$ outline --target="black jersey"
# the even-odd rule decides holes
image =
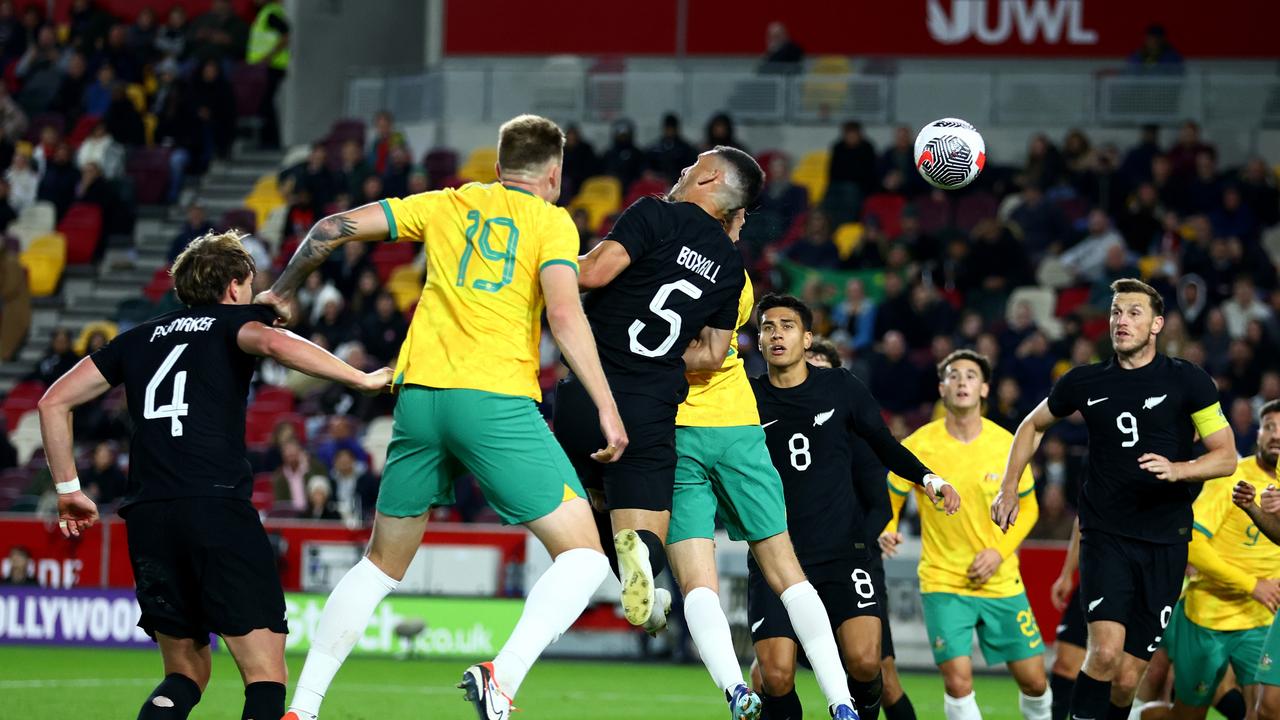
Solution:
[[[865,384],[845,370],[809,367],[809,377],[800,385],[790,388],[773,387],[766,374],[751,380],[773,464],[783,480],[789,528],[798,558],[807,567],[832,563],[843,564],[877,552],[870,539],[881,528],[869,529],[863,492],[855,485],[867,482],[868,475],[853,470],[854,442],[864,439],[879,459],[894,472],[919,483],[930,471],[892,436],[882,417],[880,407]],[[881,473],[878,484],[885,486],[885,476]]]
[[[254,321],[271,324],[275,316],[270,308],[261,305],[206,305],[169,313],[128,330],[91,356],[99,371],[112,386],[123,383],[134,430],[131,438],[129,483],[126,504],[183,497],[227,497],[248,500],[252,492],[252,472],[246,456],[245,437],[246,399],[257,359],[239,349],[236,337],[243,324]]]
[[[1126,370],[1113,360],[1073,368],[1056,383],[1048,398],[1048,408],[1055,417],[1064,417],[1078,411],[1083,415],[1089,434],[1088,473],[1080,492],[1079,515],[1082,530],[1096,530],[1157,543],[1189,542],[1193,517],[1192,504],[1201,489],[1201,483],[1165,482],[1139,466],[1138,457],[1151,452],[1177,462],[1191,460],[1196,429],[1191,416],[1200,411],[1220,412],[1218,392],[1211,378],[1201,369],[1188,362],[1157,354],[1153,361],[1138,369]]]
[[[606,239],[619,242],[630,255],[631,264],[608,285],[588,293],[583,305],[593,330],[603,367],[615,391],[650,395],[667,402],[679,403],[687,392],[682,356],[690,342],[706,326],[729,330],[736,329],[737,304],[745,282],[743,260],[719,222],[694,203],[668,202],[651,197],[638,200],[620,216]]]

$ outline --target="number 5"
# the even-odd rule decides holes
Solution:
[[[187,347],[186,343],[175,346],[148,383],[145,392],[144,419],[158,419],[169,418],[171,422],[171,433],[173,437],[183,436],[183,426],[180,419],[188,414],[189,407],[185,402],[185,385],[187,377],[187,371],[178,371],[173,378],[174,390],[171,403],[156,408],[155,395],[166,377]]]
[[[696,300],[702,295],[702,291],[690,282],[684,279],[661,286],[649,304],[649,309],[659,317],[667,321],[670,327],[668,334],[656,349],[645,348],[639,341],[639,336],[646,326],[641,320],[636,320],[629,326],[630,350],[634,353],[648,357],[661,357],[669,351],[679,335],[682,324],[682,317],[676,312],[664,306],[672,293],[678,291]]]

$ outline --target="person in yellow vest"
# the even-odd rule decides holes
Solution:
[[[260,143],[263,149],[280,149],[279,121],[275,101],[278,90],[286,74],[290,60],[290,27],[282,4],[276,0],[254,0],[258,11],[250,30],[246,59],[249,64],[266,66],[267,84],[259,111],[259,117],[262,124],[260,130]]]

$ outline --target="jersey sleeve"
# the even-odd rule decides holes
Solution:
[[[551,208],[549,212],[549,217],[544,227],[540,243],[538,262],[539,271],[550,265],[559,264],[567,265],[577,271],[580,240],[577,229],[568,213],[561,208]]]
[[[722,304],[707,321],[707,326],[723,330],[738,330],[738,308],[745,283],[745,276],[740,272],[735,272],[730,276],[736,278],[733,294],[727,296]]]
[[[1048,408],[1054,417],[1062,418],[1070,415],[1078,410],[1079,403],[1077,389],[1078,369],[1072,369],[1060,378],[1054,385],[1048,397]]]
[[[1188,363],[1184,367],[1184,379],[1186,410],[1189,414],[1200,436],[1206,437],[1229,425],[1220,403],[1218,390],[1212,378],[1202,369]]]
[[[882,464],[892,473],[913,483],[921,483],[930,470],[923,465],[914,454],[895,439],[882,417],[880,406],[865,384],[850,372],[839,371],[844,374],[845,395],[850,405],[852,429],[866,441]]]
[[[451,189],[420,193],[406,198],[386,198],[377,202],[386,216],[389,232],[388,239],[392,241],[414,241],[421,242],[426,240],[425,233],[431,213],[438,211],[448,200],[448,194],[455,191]]]
[[[624,211],[604,239],[615,241],[621,244],[634,262],[642,257],[661,240],[664,228],[664,214],[663,201],[656,198],[646,197],[637,201]]]
[[[268,326],[273,325],[276,317],[274,311],[267,305],[251,304],[237,307],[232,313],[227,313],[226,317],[219,320],[228,343],[232,346],[237,346],[238,334],[243,326],[251,322],[260,322]]]
[[[108,383],[113,386],[119,385],[124,380],[123,355],[123,347],[124,335],[113,340],[92,354],[90,358]]]

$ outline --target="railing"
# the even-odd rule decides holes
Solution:
[[[536,112],[562,122],[607,122],[620,117],[649,118],[670,110],[695,123],[723,110],[743,122],[813,124],[855,119],[870,123],[914,123],[943,114],[963,117],[978,125],[1027,126],[1173,124],[1192,118],[1207,125],[1239,127],[1280,127],[1280,76],[1263,73],[1193,72],[1176,76],[1107,75],[1089,72],[901,73],[894,75],[848,74],[759,75],[754,73],[695,70],[592,72],[559,64],[539,69],[448,69],[410,75],[353,77],[347,81],[346,112],[351,117],[367,117],[387,107],[402,121],[496,122],[522,112]]]

